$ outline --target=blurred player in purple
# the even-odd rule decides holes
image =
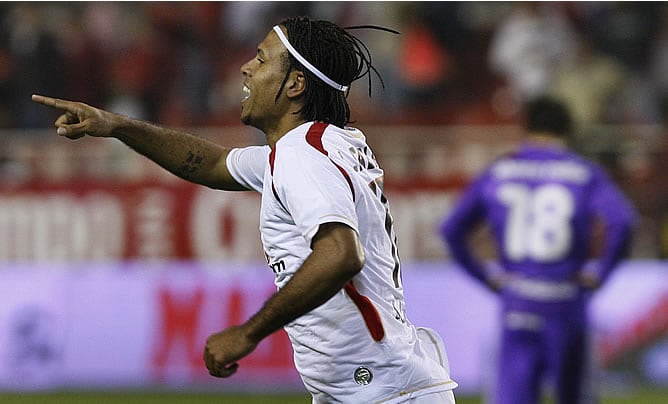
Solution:
[[[526,139],[518,149],[492,163],[465,191],[454,210],[442,224],[441,231],[454,260],[472,276],[496,292],[501,300],[501,340],[493,402],[497,404],[535,404],[540,402],[541,388],[545,381],[551,384],[557,404],[575,404],[594,399],[587,383],[587,369],[589,360],[587,306],[591,292],[604,282],[625,254],[630,242],[635,213],[629,201],[608,177],[602,168],[567,149],[567,137],[571,130],[570,113],[563,104],[547,97],[540,97],[525,105]],[[489,225],[497,246],[499,265],[497,270],[490,270],[467,242],[469,234],[483,221]],[[599,257],[592,261],[595,222],[600,219],[604,227],[604,240]]]

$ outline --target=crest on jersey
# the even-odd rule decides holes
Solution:
[[[373,375],[371,371],[366,367],[361,366],[356,369],[354,373],[354,379],[357,384],[362,385],[367,385],[372,381],[373,377]]]

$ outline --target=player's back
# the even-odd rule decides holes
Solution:
[[[582,268],[589,255],[595,204],[593,200],[598,197],[597,184],[600,180],[596,166],[564,148],[531,146],[527,144],[514,153],[498,160],[487,171],[482,191],[483,192],[486,215],[498,245],[501,264],[510,272],[537,279],[564,280],[571,279],[574,273]]]

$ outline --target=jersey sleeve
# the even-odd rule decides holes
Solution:
[[[308,245],[310,245],[321,224],[332,222],[344,223],[359,233],[358,226],[358,221],[349,173],[340,166],[336,164],[326,155],[314,150],[296,150],[292,148],[283,148],[277,154],[274,172],[274,186],[279,200],[290,213],[298,229],[305,239]]]
[[[473,228],[481,221],[484,215],[484,206],[482,198],[482,188],[484,185],[485,174],[471,184],[464,192],[449,216],[444,219],[440,227],[440,232],[455,262],[465,269],[468,273],[481,282],[487,283],[488,274],[483,264],[476,256],[470,247],[468,241],[468,237]]]
[[[606,279],[624,256],[630,245],[632,233],[636,220],[635,210],[630,202],[623,193],[605,173],[600,167],[595,167],[592,188],[591,209],[604,222],[604,243],[603,250],[596,266],[597,274],[602,282]]]
[[[227,157],[226,162],[228,170],[233,178],[241,185],[247,188],[262,193],[264,177],[264,173],[270,151],[269,146],[248,146],[250,147],[236,148],[231,150]]]

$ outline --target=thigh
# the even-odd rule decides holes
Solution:
[[[532,404],[538,402],[544,363],[543,340],[542,330],[513,329],[504,328],[502,336],[495,385],[494,404]]]
[[[558,403],[582,403],[583,386],[587,376],[586,371],[590,353],[587,344],[587,333],[585,324],[561,322],[550,327],[549,336],[549,371],[552,377],[555,394]]]

